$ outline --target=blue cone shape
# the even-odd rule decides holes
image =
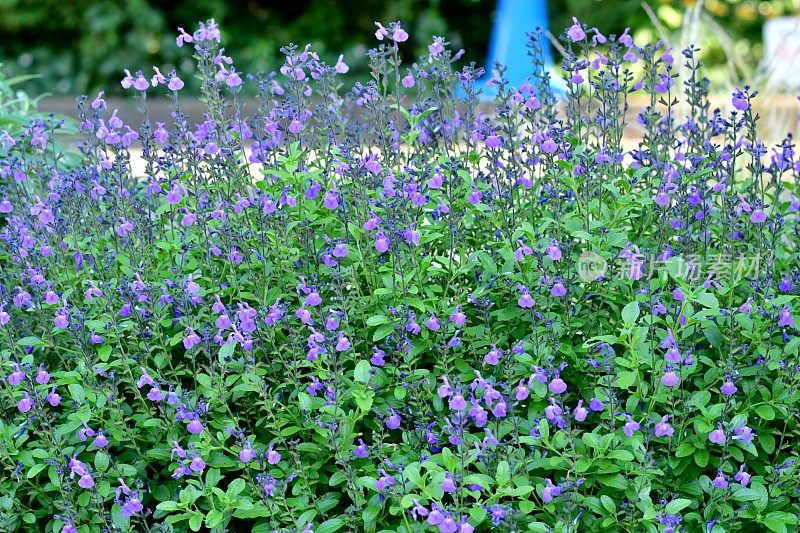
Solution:
[[[551,72],[551,87],[555,95],[563,92],[560,76],[552,74],[553,59],[551,49],[546,37],[548,26],[546,0],[498,0],[489,47],[489,53],[485,67],[486,75],[480,82],[484,97],[493,98],[496,94],[496,88],[484,85],[491,79],[495,61],[506,67],[505,77],[512,86],[519,87],[533,74],[531,59],[527,52],[527,39],[526,34],[539,27],[543,33],[541,45],[547,70]]]

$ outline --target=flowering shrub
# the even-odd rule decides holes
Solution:
[[[368,52],[373,79],[344,94],[336,80],[348,65],[323,63],[309,47],[286,46],[280,74],[243,76],[220,47],[220,31],[212,20],[192,34],[181,29],[176,44],[193,48],[207,112],[204,122],[190,126],[181,111],[182,80],[173,73],[127,73],[121,84],[139,99],[144,121],[138,131],[122,122],[101,97],[79,100],[81,164],[65,169],[51,144],[53,124],[37,119],[18,135],[0,134],[3,178],[0,315],[2,380],[0,529],[50,531],[436,531],[795,531],[800,501],[796,460],[800,341],[795,321],[798,286],[798,163],[790,136],[770,151],[757,137],[750,87],[734,92],[730,111],[711,110],[693,47],[678,55],[660,45],[636,45],[627,33],[609,38],[576,22],[565,32],[566,102],[557,104],[542,65],[538,34],[530,35],[534,77],[522,87],[508,87],[499,68],[491,83],[498,96],[489,113],[478,104],[476,67],[455,68],[458,55],[436,36],[426,56],[406,67],[399,52],[408,36],[399,23],[377,26],[378,47]],[[631,92],[650,99],[637,117],[644,135],[633,149],[622,147]],[[173,103],[173,125],[148,121],[147,96],[165,90]],[[257,108],[247,110],[239,92],[244,82],[259,84]],[[131,172],[131,147],[142,145],[145,176]],[[676,82],[676,61],[687,65],[686,81]]]

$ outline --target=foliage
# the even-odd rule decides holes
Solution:
[[[58,124],[48,117],[32,119],[17,135],[0,134],[3,226],[0,232],[0,408],[0,526],[3,530],[76,531],[432,531],[790,531],[798,525],[797,426],[800,366],[797,328],[798,164],[790,137],[768,152],[755,133],[751,87],[735,90],[728,110],[711,110],[693,47],[676,57],[659,44],[636,45],[628,32],[608,38],[576,21],[562,37],[568,52],[565,102],[555,102],[542,66],[539,33],[531,34],[534,79],[520,88],[508,87],[500,71],[488,88],[498,93],[490,114],[479,108],[474,65],[456,71],[449,44],[436,37],[412,67],[400,62],[409,35],[397,22],[374,31],[381,43],[367,54],[372,80],[341,90],[346,63],[325,64],[311,48],[284,47],[281,71],[248,82],[220,48],[220,30],[212,20],[192,34],[179,33],[182,55],[192,46],[206,119],[189,125],[180,109],[187,98],[178,72],[126,73],[121,86],[136,95],[145,120],[138,131],[123,123],[100,96],[79,99],[81,164],[66,170],[50,140]],[[627,98],[635,92],[650,100],[637,119],[645,135],[626,149]],[[147,120],[147,98],[166,90],[174,110],[172,127]],[[244,110],[241,96],[245,83],[257,85],[258,108]],[[131,152],[141,143],[145,175],[131,172]],[[691,73],[683,87],[675,84],[675,62],[684,62]]]
[[[370,36],[373,20],[402,18],[410,29],[416,53],[424,53],[424,35],[443,35],[457,48],[466,49],[465,59],[484,64],[496,0],[397,0],[389,3],[381,0],[309,0],[305,2],[269,2],[249,0],[162,1],[158,0],[0,0],[0,28],[5,40],[0,55],[14,75],[34,71],[43,76],[27,83],[29,91],[74,94],[102,89],[119,92],[119,88],[110,81],[128,64],[160,64],[188,75],[192,65],[172,47],[172,29],[196,18],[215,17],[226,30],[226,46],[245,71],[272,70],[281,60],[278,48],[285,42],[311,42],[322,56],[331,63],[340,52],[352,63],[354,78],[366,74],[362,43]],[[761,59],[761,28],[764,16],[792,15],[796,9],[792,0],[726,2],[709,0],[702,4],[709,17],[723,24],[736,44],[736,52],[720,46],[716,27],[702,34],[702,47],[707,65],[724,68],[732,54],[753,66]],[[549,0],[548,7],[551,30],[569,25],[574,14],[591,25],[619,34],[627,27],[634,27],[646,40],[658,36],[640,0]],[[693,3],[682,0],[662,0],[649,3],[666,31],[676,31],[684,22],[684,10]]]
[[[44,115],[37,111],[38,102],[44,95],[34,98],[30,97],[26,92],[19,89],[19,85],[38,76],[34,75],[23,75],[7,78],[0,63],[0,128],[10,137],[20,134],[33,119],[42,121]],[[77,129],[72,121],[59,117],[51,116],[52,133],[71,134],[77,133]],[[67,153],[60,156],[62,164],[74,164],[77,160],[74,154]],[[8,177],[4,172],[0,178],[0,185]],[[56,149],[59,153],[63,150],[59,144]],[[5,138],[4,143],[9,143]]]

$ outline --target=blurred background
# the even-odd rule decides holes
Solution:
[[[250,73],[275,70],[280,64],[279,46],[291,42],[301,45],[309,42],[326,59],[332,62],[343,52],[352,77],[362,79],[366,76],[366,49],[375,44],[373,21],[401,20],[411,36],[407,49],[414,56],[424,53],[432,35],[444,35],[456,49],[465,48],[465,61],[485,62],[496,0],[242,0],[0,0],[0,61],[5,77],[34,73],[40,76],[19,86],[31,94],[74,95],[102,90],[119,93],[123,68],[142,69],[149,75],[151,65],[159,65],[165,73],[175,67],[188,81],[191,64],[187,51],[175,47],[176,28],[181,26],[191,33],[197,21],[215,17],[222,27],[224,44],[239,69]],[[701,1],[677,0],[549,0],[548,5],[550,31],[557,34],[570,24],[572,15],[606,33],[620,33],[627,27],[633,28],[637,43],[662,38],[677,46],[693,41],[699,45],[710,77],[733,84],[765,75],[764,25],[770,20],[800,13],[800,0],[707,0]]]

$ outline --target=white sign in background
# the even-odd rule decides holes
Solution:
[[[779,17],[767,21],[764,25],[764,38],[765,66],[769,75],[769,81],[776,85],[794,89],[800,88],[800,17]]]

